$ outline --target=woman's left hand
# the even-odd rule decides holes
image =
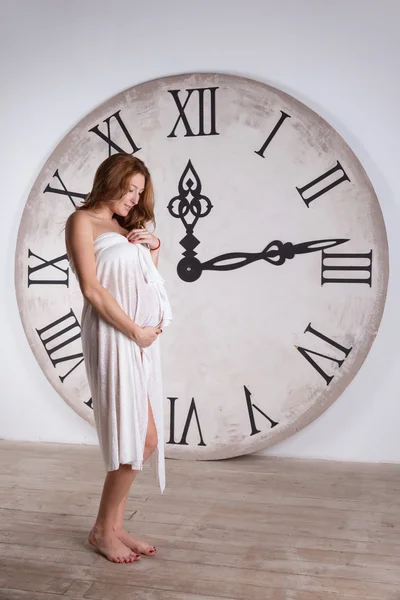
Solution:
[[[126,236],[129,242],[135,243],[139,243],[148,244],[151,249],[156,248],[159,244],[159,239],[153,234],[152,234],[145,229],[131,229]]]

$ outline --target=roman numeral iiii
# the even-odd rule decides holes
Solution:
[[[318,364],[312,357],[311,355],[315,355],[336,363],[340,368],[353,348],[346,348],[323,334],[312,328],[311,324],[310,322],[305,331],[310,333],[321,339],[340,351],[344,356],[345,358],[339,359],[334,356],[325,355],[315,351],[298,346],[295,346],[301,354],[309,363],[324,379],[327,385],[329,385],[334,377],[333,375],[328,375]]]

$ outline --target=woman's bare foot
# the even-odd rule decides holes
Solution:
[[[132,550],[121,541],[116,533],[107,532],[106,534],[100,530],[94,525],[89,534],[88,539],[89,543],[95,547],[110,561],[119,563],[126,562],[134,562],[140,559],[140,557],[137,553],[133,553]]]
[[[117,531],[117,535],[121,542],[135,552],[141,554],[148,556],[153,556],[156,552],[155,546],[150,545],[146,542],[141,540],[132,538],[126,531],[122,529]]]

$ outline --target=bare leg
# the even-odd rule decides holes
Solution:
[[[88,538],[89,543],[96,547],[109,560],[115,562],[133,562],[141,558],[120,540],[115,530],[115,524],[118,512],[118,508],[123,498],[127,496],[131,485],[136,473],[132,468],[130,464],[120,464],[119,469],[113,471],[107,472],[105,480],[96,522],[91,531]]]
[[[132,538],[123,528],[124,514],[125,505],[129,494],[129,488],[118,507],[115,523],[115,530],[120,540],[133,551],[137,553],[151,556],[155,554],[156,548],[141,540]],[[148,400],[148,425],[143,460],[145,462],[157,447],[158,441],[156,428],[149,398]]]

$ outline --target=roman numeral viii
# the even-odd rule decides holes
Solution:
[[[195,88],[186,90],[187,94],[184,104],[182,105],[179,94],[182,90],[167,90],[172,96],[179,113],[179,116],[171,132],[167,137],[176,137],[175,130],[181,120],[186,130],[184,137],[194,137],[199,136],[220,135],[216,130],[216,91],[219,87],[211,87],[209,88]],[[195,123],[190,124],[185,109],[188,103],[192,97],[191,104],[196,101],[197,105],[198,115]],[[209,124],[209,131],[205,132],[206,124]],[[196,127],[197,131],[196,134],[191,127]]]
[[[186,439],[193,415],[195,415],[198,430],[200,439],[198,446],[206,446],[202,434],[197,410],[195,402],[193,397],[192,399],[186,420],[184,427],[182,436],[179,442],[175,441],[175,403],[177,399],[170,397],[169,399],[171,403],[170,416],[170,438],[167,444],[184,445],[188,445]]]
[[[84,359],[82,352],[72,353],[69,347],[74,341],[80,339],[81,335],[81,327],[72,309],[71,308],[70,312],[40,329],[35,328],[50,360],[55,368],[59,363],[63,363],[69,361],[74,361],[72,368],[66,373],[59,377],[62,383],[65,381],[66,377],[82,363]]]
[[[295,346],[300,353],[324,379],[327,385],[329,385],[334,377],[333,375],[328,375],[311,356],[312,355],[318,356],[335,363],[336,363],[340,368],[352,349],[353,348],[346,348],[323,334],[312,328],[311,323],[309,323],[304,333],[309,332],[332,346],[340,351],[341,355],[344,355],[344,358],[339,359],[334,356],[327,355],[299,346]]]

